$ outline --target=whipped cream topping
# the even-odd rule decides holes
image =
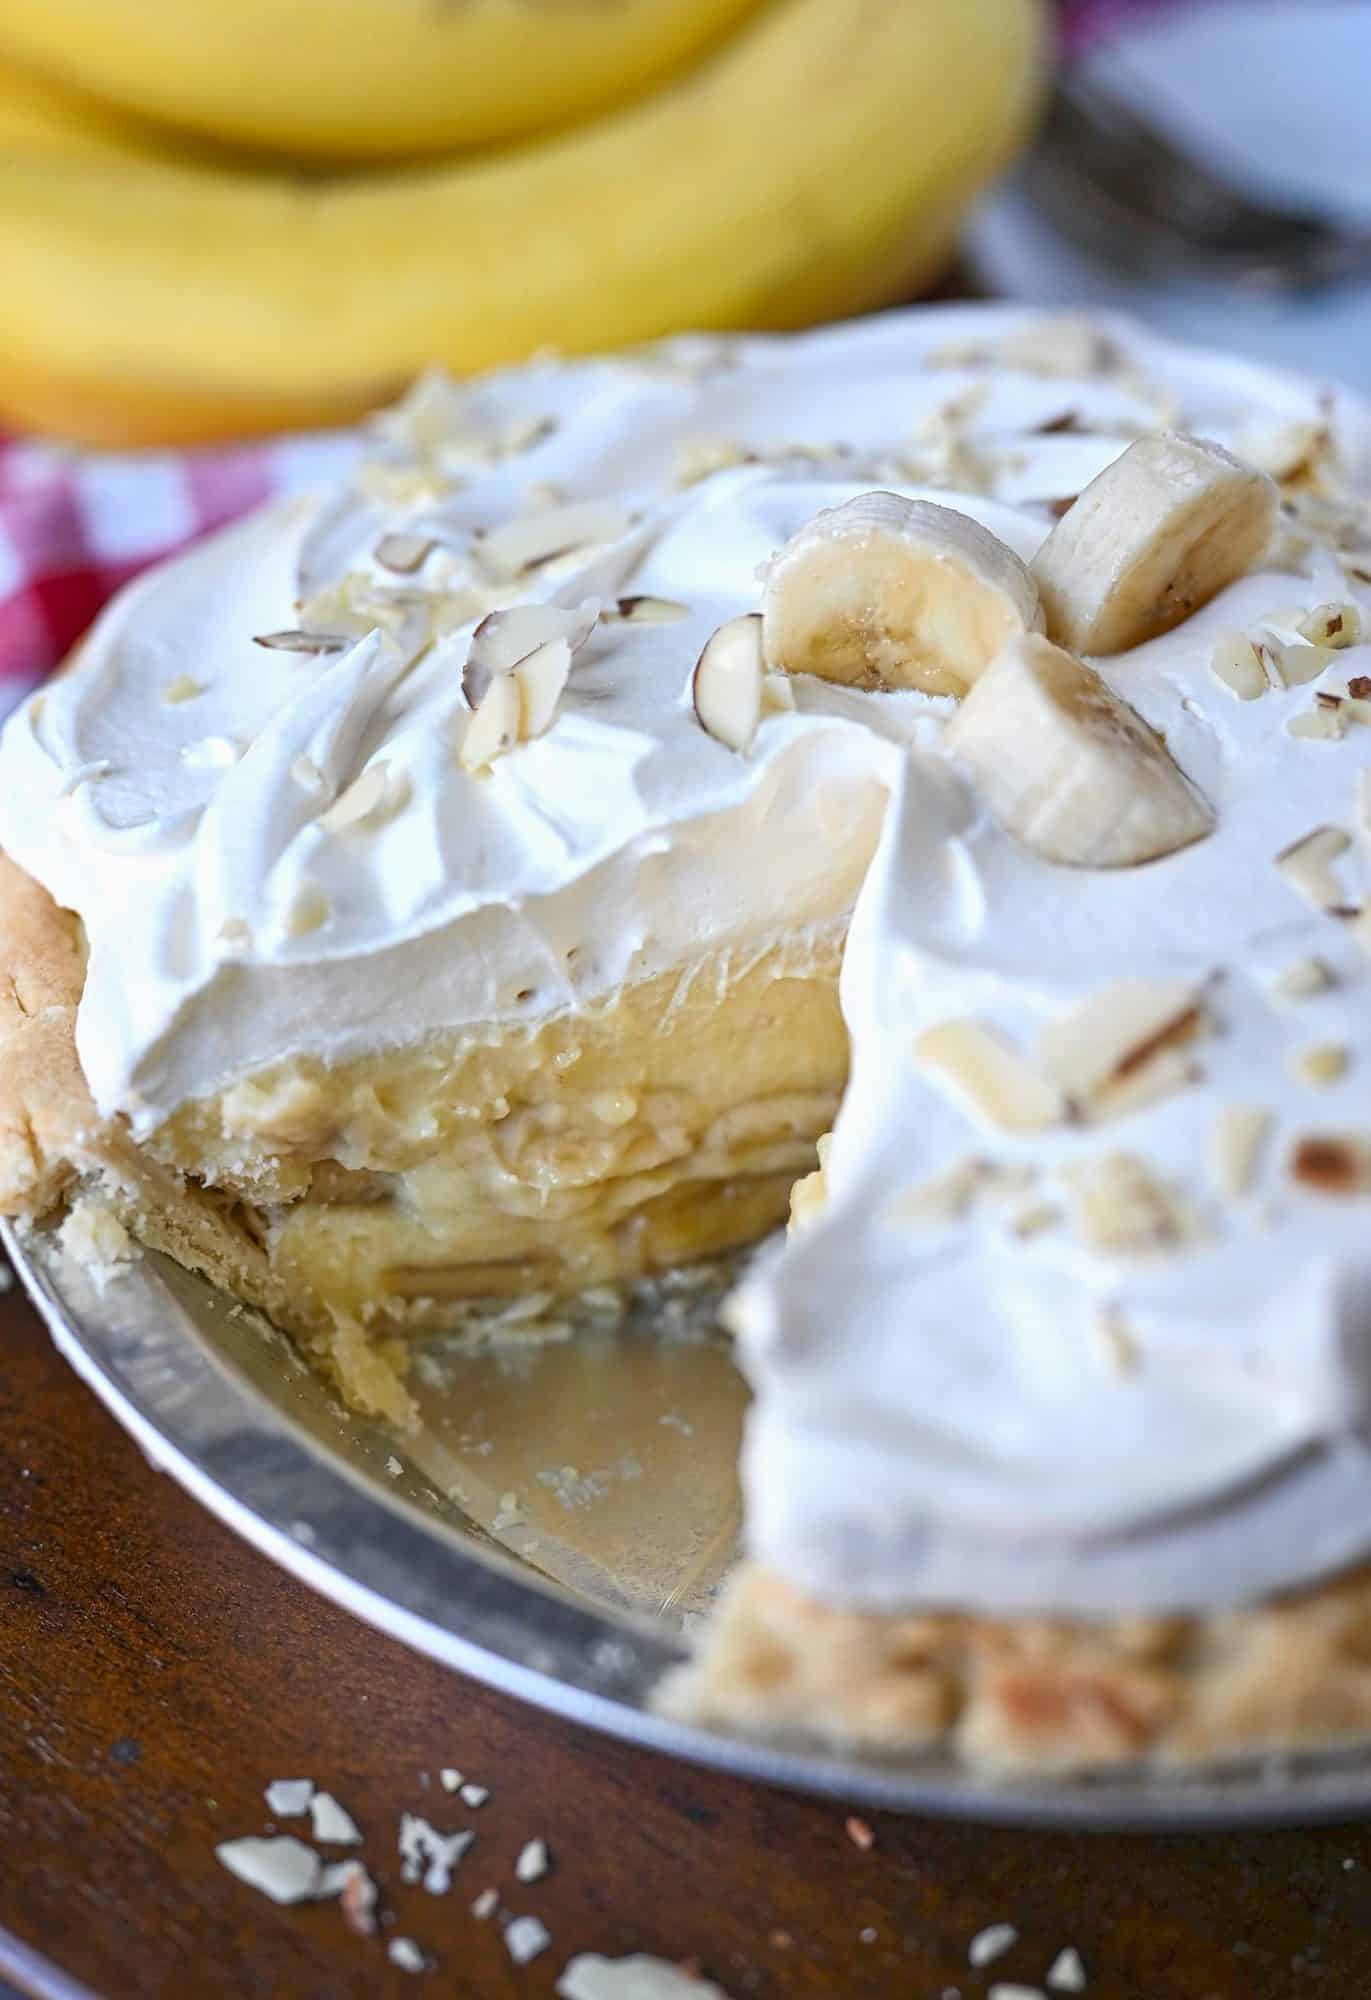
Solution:
[[[365,443],[343,489],[281,502],[127,590],[95,628],[76,667],[13,717],[0,743],[0,844],[84,921],[91,949],[77,1042],[98,1105],[146,1134],[178,1107],[287,1052],[337,1059],[435,1031],[539,1017],[668,966],[844,918],[876,845],[843,975],[855,1070],[829,1160],[829,1211],[748,1286],[739,1309],[743,1360],[759,1391],[745,1462],[753,1550],[827,1596],[866,1603],[965,1602],[998,1608],[1204,1602],[1316,1573],[1371,1541],[1371,1482],[1359,1431],[1368,1396],[1367,1210],[1292,1185],[1286,1155],[1297,1133],[1371,1126],[1355,1026],[1367,1018],[1367,964],[1348,928],[1302,902],[1270,857],[1317,824],[1351,821],[1359,727],[1338,744],[1292,739],[1284,725],[1313,686],[1240,705],[1208,670],[1214,634],[1290,603],[1350,594],[1329,554],[1313,578],[1249,577],[1185,627],[1106,667],[1218,810],[1215,836],[1150,868],[1100,875],[1049,867],[995,828],[936,745],[950,702],[795,681],[795,711],[770,712],[744,755],[708,738],[691,712],[689,674],[711,631],[759,602],[758,568],[812,514],[876,486],[959,506],[1028,558],[1067,499],[1141,432],[1176,422],[1243,452],[1296,426],[1330,426],[1354,479],[1371,483],[1371,410],[1297,380],[1150,339],[1123,325],[1046,337],[1032,315],[964,308],[900,314],[794,340],[689,340],[614,361],[514,370],[460,390],[428,382]],[[1011,1140],[987,1134],[913,1067],[913,1037],[936,1020],[974,1016],[1023,1049],[1066,1007],[1127,973],[1195,981],[1213,1023],[1194,1053],[1205,1082],[1114,1121]],[[1102,1257],[1062,1223],[1020,1240],[988,1198],[932,1231],[898,1218],[892,1199],[973,1153],[1041,1176],[1114,1148],[1137,1154],[1185,1196],[1195,1235],[1164,1257]],[[673,623],[602,622],[577,656],[552,729],[475,774],[461,769],[462,669],[478,617],[500,604],[613,602],[648,594],[684,607]],[[510,576],[482,545],[539,509],[591,499],[615,502],[607,540]],[[1223,1205],[1203,1181],[1214,1116],[1229,1099],[1272,1112],[1255,1194]],[[1345,1077],[1317,1092],[1286,1067],[1298,1043],[1345,1042],[1354,1057]],[[1337,983],[1283,1015],[1266,982],[1316,952]],[[359,822],[330,826],[330,808],[369,772],[377,802]],[[1371,664],[1368,650],[1341,652],[1317,685],[1336,688]],[[1364,843],[1337,862],[1350,902],[1366,892]]]
[[[759,603],[758,567],[810,515],[878,484],[937,498],[967,470],[985,490],[957,502],[1023,554],[1037,546],[1050,500],[1081,485],[1134,434],[1168,413],[1129,367],[1078,381],[952,364],[959,344],[1012,333],[1025,316],[975,310],[895,316],[795,340],[687,339],[622,360],[518,369],[461,389],[429,379],[360,446],[356,476],[331,493],[281,501],[133,585],[98,621],[75,668],[14,715],[0,741],[0,844],[85,922],[91,951],[77,1044],[97,1104],[146,1134],[171,1112],[273,1057],[304,1052],[333,1061],[442,1028],[538,1016],[716,948],[758,943],[785,909],[789,928],[846,918],[904,742],[928,704],[797,683],[795,714],[771,715],[745,758],[699,730],[686,691],[696,656],[720,621]],[[577,660],[553,730],[473,776],[455,756],[467,718],[460,677],[475,621],[493,606],[538,600],[611,603],[621,594],[657,594],[686,607],[674,625],[602,625]],[[483,561],[483,539],[554,504],[612,500],[622,516],[611,541],[510,577]],[[1218,362],[1189,359],[1215,423],[1241,424],[1251,404]],[[380,809],[335,833],[320,819],[357,778],[384,767]],[[314,653],[253,642],[301,628],[347,644]],[[1070,410],[1093,435],[1036,434]],[[1293,388],[1268,395],[1266,408],[1309,414]],[[944,413],[974,400],[965,446]],[[387,568],[400,537],[412,569]]]

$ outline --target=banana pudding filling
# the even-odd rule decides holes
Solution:
[[[710,1723],[907,1751],[937,1742],[1000,1772],[1173,1762],[1371,1736],[1364,1644],[1371,1520],[1371,1096],[1362,1063],[1371,953],[1371,414],[1352,398],[1116,328],[973,308],[897,315],[790,340],[697,338],[599,363],[538,363],[459,388],[432,378],[362,436],[336,490],[274,504],[123,592],[65,674],[12,718],[0,746],[0,901],[13,973],[0,994],[0,1207],[23,1218],[102,1214],[268,1313],[330,1371],[354,1406],[406,1422],[412,1343],[454,1329],[476,1336],[583,1294],[763,1243],[727,1312],[754,1395],[743,1459],[748,1552],[697,1658],[665,1698]]]
[[[549,1016],[536,1025],[484,1029],[332,1067],[294,1058],[253,1073],[213,1099],[178,1111],[147,1143],[153,1159],[238,1196],[240,1220],[255,1236],[289,1297],[291,1323],[319,1335],[340,1319],[377,1334],[444,1329],[537,1291],[550,1301],[754,1243],[785,1217],[792,1184],[835,1114],[846,1071],[846,1040],[835,998],[841,935],[832,929],[767,947],[742,966],[720,952],[686,969],[628,984],[609,1000]]]

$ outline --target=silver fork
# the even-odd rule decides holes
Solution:
[[[1341,225],[1324,215],[1254,197],[1187,151],[1127,103],[1097,83],[1066,74],[1056,85],[1042,132],[1023,167],[1024,186],[1058,228],[1097,255],[1149,277],[1201,266],[1208,277],[1263,290],[1305,291],[1371,276],[1371,232]]]

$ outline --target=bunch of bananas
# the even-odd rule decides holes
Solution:
[[[4,0],[0,28],[0,421],[104,444],[170,442],[347,419],[389,397],[428,363],[464,372],[552,346],[567,353],[622,345],[684,328],[789,327],[905,297],[942,257],[966,201],[1023,135],[1041,80],[1042,0],[286,0]]]

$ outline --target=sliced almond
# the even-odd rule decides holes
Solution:
[[[1086,1115],[1093,1122],[1124,1117],[1196,1083],[1202,1072],[1183,1048],[1163,1045],[1153,1054],[1139,1061],[1097,1092],[1089,1102]]]
[[[435,593],[416,587],[380,584],[368,571],[352,569],[302,602],[297,608],[307,627],[350,636],[345,641],[348,645],[378,629],[407,642],[427,613],[431,622],[438,605],[448,606],[452,593]],[[478,608],[487,608],[483,598]]]
[[[1187,1232],[1184,1211],[1147,1163],[1136,1155],[1117,1151],[1067,1169],[1063,1176],[1076,1198],[1075,1223],[1084,1243],[1103,1254],[1132,1255],[1168,1248],[1180,1242]]]
[[[1279,676],[1278,685],[1289,687],[1305,685],[1316,679],[1327,669],[1334,657],[1333,649],[1325,646],[1307,643],[1284,643],[1267,641],[1263,649],[1271,658],[1274,674]]]
[[[539,647],[515,666],[513,674],[521,696],[520,740],[530,740],[545,734],[555,719],[561,695],[567,683],[572,663],[572,647],[566,638],[556,638]]]
[[[1106,1364],[1114,1375],[1125,1378],[1136,1374],[1141,1364],[1141,1348],[1122,1311],[1117,1305],[1109,1304],[1099,1310],[1095,1319],[1095,1329]]]
[[[1311,536],[1296,527],[1292,518],[1283,510],[1279,516],[1264,561],[1269,570],[1296,577],[1303,576],[1313,547]]]
[[[501,674],[492,679],[467,725],[458,754],[461,767],[473,773],[487,769],[496,758],[508,753],[519,741],[523,709],[522,693],[517,681],[511,674]]]
[[[785,673],[766,672],[763,679],[762,698],[763,714],[795,712],[797,708],[794,679]]]
[[[695,712],[703,730],[736,753],[745,751],[751,743],[761,720],[764,671],[762,617],[754,612],[726,621],[711,637],[701,653],[692,677],[691,692]]]
[[[1270,989],[1274,997],[1287,1004],[1297,1003],[1329,989],[1335,984],[1333,973],[1323,960],[1313,955],[1293,962],[1272,981]]]
[[[1288,735],[1304,740],[1317,741],[1340,741],[1345,733],[1345,721],[1338,708],[1321,705],[1315,707],[1292,718],[1285,724]]]
[[[1031,1204],[1016,1213],[1011,1219],[1009,1226],[1014,1235],[1023,1240],[1028,1240],[1053,1228],[1061,1221],[1061,1210],[1054,1204],[1044,1201]]]
[[[1109,335],[1086,319],[1072,315],[1043,318],[1001,339],[991,351],[991,358],[1004,367],[1048,378],[1090,377],[1108,371],[1117,361],[1117,351]]]
[[[1070,1098],[1083,1105],[1147,1067],[1153,1058],[1199,1032],[1203,1019],[1199,995],[1189,981],[1131,978],[1112,983],[1049,1023],[1040,1036],[1039,1055],[1043,1068]]]
[[[1055,1082],[1038,1071],[991,1030],[972,1020],[947,1021],[923,1032],[915,1042],[915,1062],[947,1085],[974,1114],[998,1130],[1019,1133],[1037,1131],[1062,1122],[1068,1114],[1067,1100]]]
[[[1253,1182],[1260,1153],[1272,1123],[1271,1113],[1261,1107],[1241,1104],[1223,1106],[1217,1117],[1213,1131],[1211,1163],[1214,1181],[1220,1193],[1228,1198],[1236,1199],[1249,1191]]]
[[[1358,644],[1362,636],[1362,618],[1358,606],[1350,602],[1330,602],[1316,605],[1302,616],[1296,629],[1317,648],[1337,650]]]
[[[287,913],[285,927],[288,936],[298,937],[310,934],[319,929],[328,921],[331,911],[327,897],[317,888],[307,885],[298,892]]]
[[[358,829],[392,815],[408,798],[408,785],[402,774],[392,774],[386,760],[380,760],[365,769],[314,822],[324,832],[335,833]]]
[[[450,495],[457,482],[443,476],[431,466],[409,466],[372,462],[362,464],[354,475],[354,484],[361,494],[386,506],[398,508],[423,505],[435,505]]]
[[[1333,1196],[1351,1196],[1371,1191],[1371,1142],[1362,1133],[1305,1134],[1296,1140],[1290,1156],[1290,1172],[1296,1181],[1313,1192]]]
[[[1289,604],[1279,606],[1265,614],[1260,622],[1263,627],[1273,628],[1278,632],[1296,634],[1300,632],[1302,620],[1307,616],[1307,606],[1300,604]]]
[[[1326,425],[1308,421],[1275,419],[1251,422],[1244,426],[1236,442],[1239,455],[1279,481],[1286,481],[1305,473],[1329,449],[1331,442]]]
[[[314,760],[303,754],[293,759],[289,769],[290,778],[302,789],[316,796],[323,793],[327,784],[323,771]]]
[[[605,500],[590,500],[548,509],[506,523],[481,537],[478,546],[481,565],[502,575],[511,577],[583,549],[618,541],[632,529],[632,518],[620,504]]]
[[[1276,854],[1275,865],[1294,888],[1319,910],[1338,914],[1346,909],[1345,898],[1333,865],[1351,846],[1350,836],[1340,828],[1322,825]]]
[[[933,1228],[959,1219],[971,1206],[980,1185],[981,1163],[973,1157],[967,1157],[946,1170],[902,1192],[891,1201],[886,1212],[888,1220],[893,1224],[918,1228]]]
[[[1350,1057],[1347,1048],[1340,1044],[1326,1042],[1309,1045],[1294,1052],[1289,1063],[1290,1073],[1295,1080],[1314,1087],[1327,1087],[1341,1079],[1349,1067]]]
[[[395,573],[406,575],[415,573],[420,569],[437,545],[435,538],[393,531],[382,537],[375,547],[374,558],[379,565]]]
[[[188,673],[180,673],[164,686],[162,700],[169,705],[180,705],[196,698],[204,692],[202,684],[198,682]]]
[[[289,629],[254,636],[253,643],[263,648],[307,655],[319,655],[345,651],[354,641],[346,635],[305,631],[300,629]]]
[[[1241,701],[1248,701],[1264,695],[1269,689],[1270,679],[1256,642],[1244,632],[1230,631],[1219,634],[1211,656],[1211,670]]]
[[[749,462],[750,454],[741,446],[730,440],[699,439],[685,445],[678,454],[675,469],[675,482],[678,487],[685,488],[700,483],[720,471],[731,469]]]
[[[463,672],[462,688],[469,707],[474,708],[481,702],[495,676],[513,672],[520,662],[551,642],[564,641],[571,656],[584,645],[595,628],[599,614],[598,603],[590,600],[577,608],[540,604],[516,606],[490,613],[474,629]]]
[[[511,423],[501,441],[504,452],[509,455],[524,454],[546,441],[559,429],[558,418],[548,414],[533,417],[524,417]]]
[[[612,610],[601,614],[606,620],[616,618],[622,622],[639,625],[654,625],[675,623],[689,616],[689,607],[676,601],[648,594],[619,596]]]
[[[979,1191],[990,1200],[1000,1202],[1014,1199],[1034,1186],[1039,1176],[1039,1168],[1028,1162],[982,1159],[977,1162]]]

